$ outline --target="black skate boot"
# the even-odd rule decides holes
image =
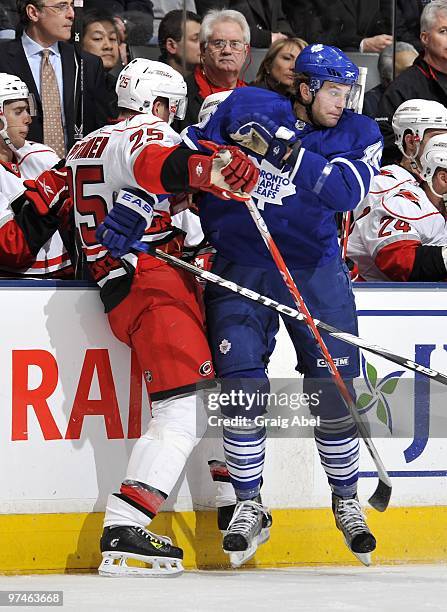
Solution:
[[[114,526],[112,527],[105,527],[100,542],[100,547],[103,559],[98,571],[101,576],[170,576],[177,575],[183,572],[182,560],[184,555],[182,549],[174,546],[169,538],[156,535],[149,531],[140,527],[132,526]],[[127,565],[127,558],[147,563],[150,567],[132,566]]]
[[[342,531],[346,544],[353,554],[364,564],[368,566],[371,564],[371,552],[375,550],[376,546],[376,540],[367,525],[359,502],[356,496],[351,498],[342,498],[332,494],[332,508],[334,515],[337,528]]]
[[[238,567],[253,557],[258,547],[269,539],[270,534],[269,529],[272,523],[272,518],[267,508],[263,507],[260,495],[254,500],[239,501],[236,506],[233,516],[228,526],[227,532],[223,540],[223,548],[224,552],[230,555],[230,562],[233,567]]]
[[[223,536],[225,536],[230,522],[233,516],[235,508],[236,508],[236,504],[232,504],[230,505],[222,506],[217,508],[217,519],[218,527],[221,532]]]

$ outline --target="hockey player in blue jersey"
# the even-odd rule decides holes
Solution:
[[[260,170],[260,178],[252,196],[285,260],[312,315],[350,333],[357,333],[356,309],[348,271],[340,258],[335,213],[354,209],[364,198],[380,161],[382,140],[375,122],[346,108],[356,93],[358,69],[340,50],[322,45],[305,47],[296,60],[296,94],[291,100],[271,91],[253,87],[234,90],[206,122],[189,128],[184,132],[184,141],[191,147],[201,149],[200,140],[239,144],[255,158]],[[359,445],[357,430],[336,390],[315,341],[307,330],[285,317],[284,322],[297,353],[297,369],[304,374],[304,392],[321,392],[319,405],[311,407],[313,414],[320,417],[320,424],[314,431],[318,451],[332,491],[332,504],[336,525],[342,532],[348,547],[362,562],[369,564],[376,542],[365,521],[357,496]],[[278,314],[212,284],[206,289],[207,323],[216,371],[222,380],[222,389],[268,390],[266,370],[279,324]],[[245,206],[234,201],[224,202],[204,193],[199,206],[204,233],[217,251],[213,272],[293,307],[289,293]],[[260,497],[266,433],[265,428],[255,424],[254,417],[266,410],[260,404],[243,427],[225,427],[223,432],[225,457],[238,502],[222,544],[233,565],[240,565],[254,554],[258,545],[267,539],[271,518]],[[324,340],[350,391],[354,394],[352,379],[359,375],[358,352],[353,348],[323,333]],[[245,405],[226,407],[225,416],[247,415]]]

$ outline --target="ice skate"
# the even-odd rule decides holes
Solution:
[[[353,554],[365,565],[369,566],[371,563],[371,553],[376,547],[376,540],[367,525],[359,502],[357,497],[349,498],[342,498],[332,494],[332,508],[334,515],[337,528],[342,531],[346,544]]]
[[[264,543],[268,540],[270,535],[269,528],[272,523],[272,518],[267,509],[263,506],[259,497],[256,501],[252,500],[241,501],[237,503],[234,513],[223,540],[223,549],[230,557],[230,562],[232,567],[239,567],[254,556],[258,546]]]
[[[116,577],[114,576],[163,577],[180,575],[184,570],[182,565],[183,553],[182,549],[174,546],[169,538],[156,535],[140,527],[130,526],[105,527],[100,543],[103,559],[98,571],[101,576]],[[148,566],[126,564],[128,559],[144,563]]]

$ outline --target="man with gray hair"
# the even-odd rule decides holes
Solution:
[[[225,10],[212,10],[207,13],[202,21],[199,37],[200,41],[201,64],[197,66],[193,74],[186,79],[188,94],[188,108],[184,120],[173,123],[173,128],[179,131],[197,122],[198,114],[204,99],[210,94],[234,89],[246,85],[241,76],[241,71],[248,53],[250,42],[250,30],[246,19],[239,11]]]
[[[401,103],[409,99],[417,98],[437,101],[447,107],[447,48],[444,31],[447,30],[447,0],[433,0],[423,8],[421,16],[421,32],[420,37],[423,49],[412,66],[407,69],[389,85],[381,99],[378,112],[378,119],[385,142],[383,163],[391,163],[400,157],[394,143],[394,137],[391,122],[392,116]]]

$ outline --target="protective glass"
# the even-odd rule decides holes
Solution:
[[[175,97],[169,97],[169,109],[170,115],[177,119],[181,121],[185,118],[186,114],[187,106],[187,98],[185,97],[173,98]]]

